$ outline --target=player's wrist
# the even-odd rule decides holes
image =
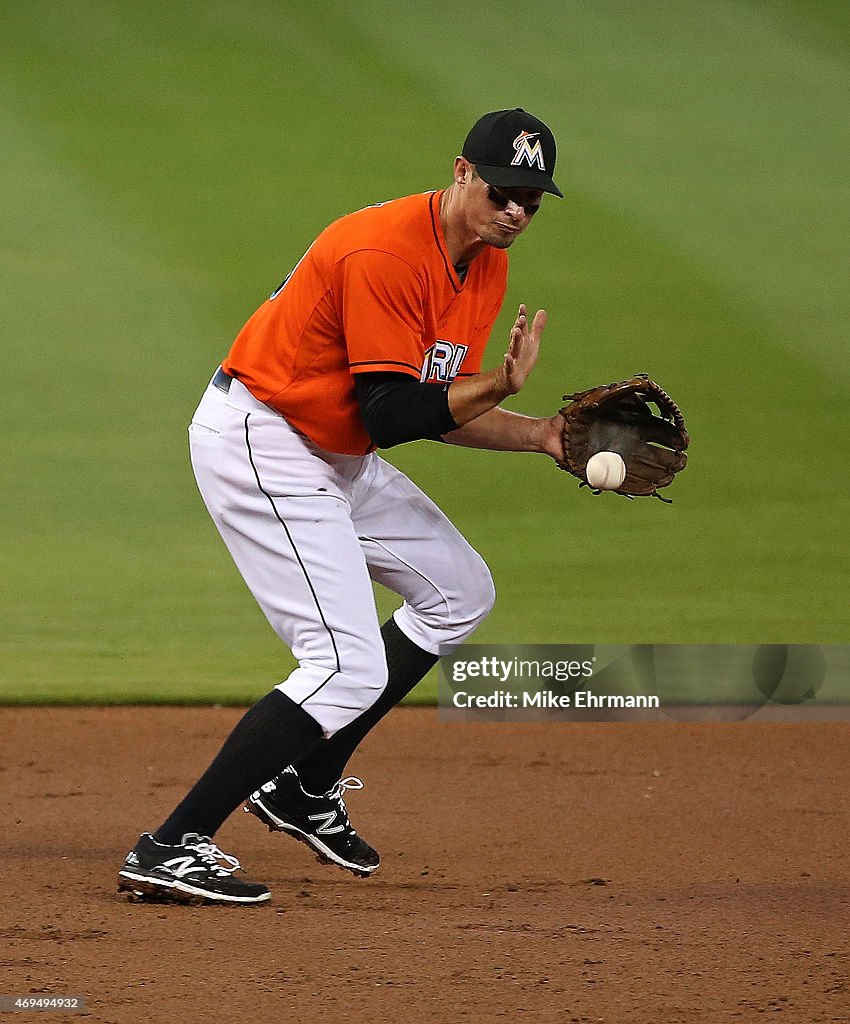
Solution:
[[[510,392],[505,389],[505,384],[498,379],[498,371],[488,371],[469,378],[455,379],[450,385],[448,391],[448,404],[451,415],[459,426],[469,422],[498,405]]]
[[[534,446],[532,450],[549,456],[557,461],[563,459],[563,444],[562,440],[563,426],[563,418],[559,413],[554,416],[536,419],[532,428],[532,442]]]
[[[490,384],[490,392],[495,405],[519,391],[519,388],[513,385],[504,366],[500,366],[497,370],[493,371],[493,375]]]

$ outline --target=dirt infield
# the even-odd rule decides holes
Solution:
[[[338,1024],[507,1021],[678,1024],[784,1020],[798,1024],[850,1021],[850,862],[847,801],[850,724],[447,724],[431,709],[398,709],[369,738],[351,766],[368,785],[349,799],[352,820],[383,853],[382,870],[366,881],[315,863],[302,845],[268,833],[249,815],[235,813],[219,834],[219,843],[273,890],[273,903],[253,908],[194,908],[128,904],[115,893],[115,872],[139,831],[156,826],[208,761],[241,713],[233,709],[0,709],[3,739],[0,766],[3,809],[0,994],[77,995],[88,999],[84,1013],[21,1013],[9,1020],[124,1022],[278,1022]]]

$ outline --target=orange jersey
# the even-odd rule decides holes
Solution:
[[[402,372],[426,382],[444,382],[479,372],[485,346],[506,292],[507,253],[489,246],[471,264],[462,283],[451,263],[439,218],[440,193],[424,193],[369,207],[339,219],[321,233],[281,287],[256,311],[238,335],[222,368],[241,381],[259,400],[279,411],[291,424],[325,450],[361,456],[374,448],[363,424],[356,398],[352,373],[379,371]]]

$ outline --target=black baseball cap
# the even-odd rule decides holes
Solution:
[[[554,136],[546,124],[521,108],[491,112],[481,117],[470,130],[462,150],[463,157],[475,165],[479,176],[494,186],[532,188],[563,197],[552,178],[556,160],[556,146]]]

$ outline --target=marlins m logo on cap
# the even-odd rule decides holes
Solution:
[[[540,171],[545,171],[542,146],[539,138],[540,132],[533,132],[521,131],[519,135],[514,139],[513,144],[515,155],[511,162],[512,166],[518,166],[524,163],[531,167],[537,167]],[[532,139],[537,139],[532,145]]]

